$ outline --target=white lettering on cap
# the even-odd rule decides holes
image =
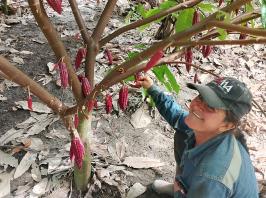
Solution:
[[[229,93],[230,91],[233,87],[232,85],[229,85],[229,81],[223,80],[225,81],[222,81],[219,85],[225,92]]]

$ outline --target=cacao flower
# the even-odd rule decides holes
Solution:
[[[27,101],[28,109],[31,111],[33,111],[32,104],[32,98],[30,94],[29,95]]]
[[[200,12],[197,10],[196,9],[193,15],[192,25],[193,25],[200,22]]]
[[[84,57],[86,57],[86,52],[87,52],[86,48],[80,48],[77,53],[75,61],[75,69],[77,70],[80,66]]]
[[[164,54],[163,50],[158,50],[150,59],[145,68],[144,67],[144,72],[147,72],[149,70],[158,63],[158,61],[162,58]]]
[[[91,91],[91,87],[89,82],[87,78],[86,77],[82,77],[81,79],[82,91],[85,98],[90,92]]]
[[[218,5],[219,8],[222,4],[224,0],[219,0]]]
[[[47,0],[47,2],[53,10],[57,12],[59,14],[63,13],[62,12],[62,0]]]
[[[63,61],[62,59],[61,59],[58,64],[59,69],[60,73],[61,86],[64,88],[66,88],[68,85],[68,71],[66,65]]]
[[[245,34],[240,34],[239,36],[239,40],[243,40],[246,39],[247,35]]]
[[[185,53],[186,68],[187,72],[189,72],[191,68],[191,64],[192,62],[193,56],[191,48],[188,48]]]
[[[108,64],[111,65],[113,64],[113,59],[112,54],[109,49],[106,49],[105,51],[105,55],[106,55],[108,60]]]
[[[105,101],[105,106],[106,112],[107,114],[111,113],[112,109],[112,98],[110,94],[106,94]]]
[[[83,160],[85,153],[85,149],[83,144],[76,130],[73,134],[72,141],[71,139],[70,154],[70,158],[72,162],[74,160],[77,167],[80,169],[82,168]]]
[[[120,90],[119,92],[119,96],[118,103],[120,108],[124,111],[126,108],[128,104],[128,87],[125,85],[123,85]]]
[[[78,114],[75,114],[74,117],[74,124],[75,128],[78,128],[79,120]]]

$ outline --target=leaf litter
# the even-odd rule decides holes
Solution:
[[[0,166],[8,166],[12,167],[16,177],[21,178],[30,170],[31,176],[36,182],[22,186],[18,186],[13,195],[21,195],[25,196],[31,194],[32,197],[44,195],[48,197],[65,197],[69,195],[70,187],[70,183],[64,179],[64,184],[52,191],[50,187],[58,185],[55,178],[53,181],[44,176],[54,176],[59,178],[70,172],[73,166],[67,156],[69,145],[65,145],[66,148],[60,149],[56,149],[56,153],[49,149],[49,142],[45,142],[35,136],[39,134],[59,119],[48,110],[40,104],[34,103],[33,110],[36,112],[31,112],[31,117],[23,122],[17,124],[0,137],[0,159]],[[104,191],[106,185],[113,191],[113,195],[118,194],[130,197],[137,197],[146,190],[143,184],[136,182],[129,184],[125,182],[130,178],[134,178],[134,169],[139,170],[144,169],[157,168],[163,166],[168,174],[175,167],[163,162],[173,160],[167,155],[164,156],[159,152],[158,156],[148,148],[156,148],[156,141],[150,139],[151,132],[143,133],[143,128],[147,128],[147,124],[150,123],[149,127],[157,127],[151,122],[144,123],[140,123],[141,119],[136,119],[134,128],[132,130],[129,125],[118,127],[111,127],[103,124],[102,128],[107,130],[100,134],[97,130],[102,131],[100,127],[96,130],[95,136],[99,137],[99,141],[92,144],[92,150],[95,155],[93,159],[93,163],[97,164],[96,173],[93,177],[94,182],[91,186],[87,196],[100,189]],[[254,47],[243,47],[240,49],[236,47],[224,46],[217,48],[217,53],[214,53],[212,58],[198,60],[200,61],[197,63],[207,67],[212,61],[215,65],[209,68],[216,72],[233,76],[237,75],[245,81],[255,93],[254,98],[261,106],[265,110],[265,102],[266,90],[264,85],[265,81],[265,61],[258,57],[257,52],[265,53],[264,46],[254,45]],[[266,147],[265,120],[259,108],[253,107],[252,113],[245,118],[242,123],[241,128],[245,131],[253,163],[263,174],[257,173],[259,179],[260,189],[262,192],[265,185],[266,160],[265,151]],[[19,163],[17,158],[10,154],[9,146],[17,147],[17,143],[25,143],[25,138],[31,139],[31,143],[29,147],[22,147],[26,153]],[[51,140],[56,139],[67,139],[67,133],[60,135],[62,130],[56,128],[49,133],[44,135]],[[9,194],[10,190],[10,180],[14,173],[2,172],[6,186],[0,191]],[[126,39],[122,38],[117,41],[121,45],[125,45],[128,41],[134,44],[135,40],[134,36],[128,34]],[[42,74],[42,78],[39,81],[46,85],[52,82],[50,75]],[[113,43],[110,49],[119,57],[117,63],[124,58],[119,56],[120,52]],[[11,52],[19,55],[30,55],[33,50],[29,50],[15,51]],[[104,54],[100,53],[97,57],[97,61],[108,67],[104,58]],[[6,90],[18,86],[11,82],[4,80]],[[26,101],[21,101],[17,104],[17,108],[27,110]],[[26,59],[13,55],[13,61],[22,64]],[[210,75],[200,73],[200,79],[204,82],[210,79]],[[186,82],[192,75],[188,74],[180,77],[180,82]],[[11,46],[15,39],[6,39],[4,45]],[[135,119],[142,115],[143,109],[139,108],[136,112]],[[41,44],[47,43],[38,38],[34,38],[31,40]],[[161,136],[172,136],[161,129],[160,132]],[[143,144],[136,144],[137,138],[144,138]],[[165,142],[164,152],[168,152],[167,145],[173,142]],[[63,30],[65,35],[72,35],[72,31]],[[0,29],[11,28],[13,26],[8,26],[0,25]],[[146,175],[144,174],[141,179],[144,183]],[[129,122],[128,117],[122,122]],[[148,43],[150,39],[143,37]],[[120,122],[116,119],[111,122]],[[237,62],[237,56],[241,56]],[[235,65],[241,65],[241,67],[235,67]],[[247,57],[249,53],[254,53]],[[247,71],[242,69],[246,67]],[[148,144],[153,141],[152,145]],[[108,131],[108,135],[104,132]],[[159,173],[166,173],[162,171]]]

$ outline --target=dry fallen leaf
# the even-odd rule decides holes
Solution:
[[[123,163],[124,164],[128,166],[128,167],[139,168],[150,168],[163,166],[165,164],[162,162],[159,161],[161,160],[145,157],[126,157]]]
[[[20,163],[17,167],[14,175],[14,179],[18,178],[19,177],[25,173],[29,168],[35,160],[37,156],[37,154],[35,153],[27,152],[20,162]]]
[[[18,165],[18,160],[14,157],[11,155],[4,152],[0,150],[0,165],[9,165],[13,167],[17,167]]]
[[[142,194],[147,190],[147,187],[146,187],[139,183],[135,183],[130,189],[128,193],[126,198],[136,198]]]
[[[5,172],[0,174],[0,197],[4,197],[10,194],[10,181],[14,171],[13,171],[9,173]]]

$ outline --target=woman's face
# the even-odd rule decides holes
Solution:
[[[217,133],[217,134],[222,132],[228,130],[226,127],[227,123],[225,122],[224,121],[226,114],[225,110],[212,108],[207,105],[203,100],[200,95],[195,98],[192,101],[190,105],[189,114],[185,119],[185,123],[192,129],[196,132],[209,133],[214,134],[212,133]]]

